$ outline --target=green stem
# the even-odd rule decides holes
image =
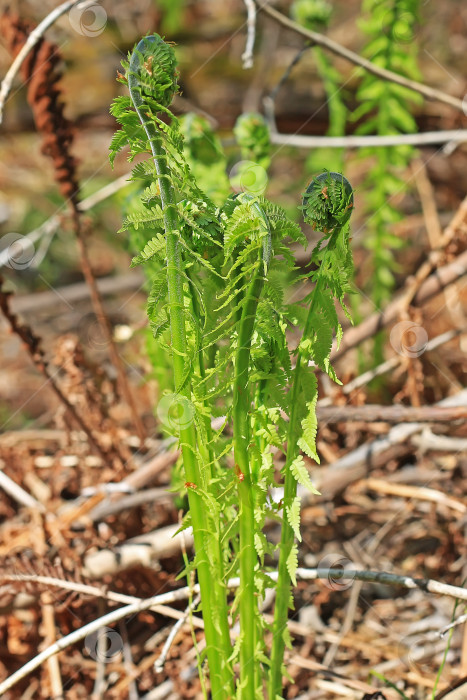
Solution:
[[[149,140],[159,182],[161,203],[163,209],[166,240],[168,293],[175,390],[189,401],[191,400],[191,381],[184,382],[184,360],[186,356],[186,333],[181,252],[178,237],[178,219],[175,196],[170,180],[170,175],[161,135],[146,112],[147,106],[142,96],[138,76],[140,68],[140,58],[152,37],[148,37],[140,42],[131,57],[128,81],[131,98]],[[222,582],[216,580],[212,570],[218,548],[209,529],[202,496],[191,487],[188,492],[197,562],[197,569],[201,592],[206,641],[206,649],[209,665],[212,697],[218,700],[233,697],[233,677],[227,661],[231,653],[227,616],[221,620],[222,608],[219,604],[218,589]],[[197,485],[203,483],[197,459],[197,445],[195,427],[192,423],[180,429],[180,441],[186,480]]]
[[[255,524],[254,519],[254,498],[252,476],[250,468],[248,448],[249,444],[251,399],[248,384],[251,343],[258,301],[264,281],[262,270],[256,274],[247,295],[239,327],[235,372],[233,403],[233,422],[235,467],[238,478],[240,551],[240,578],[241,582],[240,603],[240,624],[242,639],[240,650],[240,676],[241,698],[254,700],[255,695],[255,662],[257,611],[257,604],[254,578],[257,559],[254,543]]]
[[[240,550],[240,574],[241,588],[239,594],[240,624],[242,639],[240,650],[240,699],[245,700],[254,700],[260,681],[256,667],[255,656],[257,641],[257,598],[255,594],[255,573],[257,558],[254,542],[255,525],[254,514],[255,503],[253,483],[249,457],[251,394],[249,388],[249,369],[252,339],[257,309],[271,252],[271,235],[267,219],[257,203],[253,201],[252,205],[258,212],[264,223],[266,233],[259,268],[253,273],[253,277],[245,296],[238,331],[233,398],[233,428],[235,468],[238,480]],[[252,196],[244,195],[244,200],[254,200]]]
[[[228,659],[231,652],[230,636],[228,622],[227,590],[225,586],[224,569],[224,563],[223,559],[220,532],[216,539],[217,552],[216,563],[219,575],[219,581],[216,581],[216,599],[220,614],[220,618],[222,622],[221,630],[223,649],[229,651]],[[206,436],[206,444],[203,443],[202,439],[198,441],[198,449],[206,464],[209,464],[208,474],[208,478],[213,480],[215,476],[214,469],[215,463],[215,456],[212,447],[212,432],[211,421],[209,415],[204,415],[203,419]],[[188,269],[186,274],[191,284],[193,291],[191,295],[191,299],[193,312],[195,318],[200,318],[200,309],[194,286],[194,280]],[[198,367],[201,378],[205,378],[206,374],[203,349],[200,347],[198,351]]]

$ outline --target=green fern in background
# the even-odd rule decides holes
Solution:
[[[240,115],[236,121],[234,128],[234,136],[240,149],[242,160],[234,165],[230,173],[231,186],[237,191],[249,192],[256,195],[263,195],[269,182],[267,172],[271,162],[271,149],[269,129],[264,117],[260,114],[255,112],[248,112]]]
[[[180,117],[180,127],[184,140],[185,157],[195,179],[203,190],[216,204],[220,205],[226,198],[230,191],[230,185],[227,175],[227,162],[220,138],[214,131],[206,118],[194,113],[189,113]]]
[[[240,115],[236,121],[234,128],[234,134],[241,151],[242,158],[253,161],[258,164],[266,170],[269,168],[271,152],[269,129],[265,120],[261,114],[254,112],[248,112]]]
[[[343,77],[324,51],[318,46],[314,46],[312,50],[318,71],[325,91],[329,122],[329,126],[326,135],[331,136],[345,136],[347,118],[349,113],[344,101],[344,93],[342,88]],[[294,0],[291,9],[291,16],[300,24],[309,29],[321,32],[325,31],[329,24],[333,10],[332,5],[325,0]],[[326,148],[313,149],[307,158],[306,165],[309,172],[317,172],[326,168],[332,171],[342,171],[344,159],[344,149]]]
[[[414,153],[412,146],[397,146],[362,150],[361,155],[370,159],[371,166],[363,186],[366,211],[370,214],[366,220],[366,229],[364,245],[370,252],[371,277],[366,292],[378,310],[390,299],[395,283],[394,273],[398,270],[394,253],[405,244],[393,232],[393,225],[403,218],[393,199],[408,189],[403,176]],[[418,78],[416,30],[419,0],[362,0],[363,19],[360,26],[369,39],[363,54],[377,65],[414,79]],[[415,132],[417,128],[415,120],[411,113],[412,104],[421,101],[416,93],[394,83],[385,81],[367,72],[361,82],[357,96],[361,103],[352,115],[355,121],[364,118],[364,122],[357,128],[357,133],[384,135]],[[377,337],[374,358],[376,364],[382,360],[382,339]]]

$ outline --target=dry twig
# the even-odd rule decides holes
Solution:
[[[259,10],[260,10],[283,26],[288,28],[315,44],[321,46],[342,57],[354,64],[383,79],[403,86],[422,95],[428,99],[440,101],[451,106],[464,113],[465,107],[462,100],[413,80],[408,79],[398,74],[380,67],[350,50],[342,46],[325,35],[306,29],[269,5],[254,0]]]
[[[189,586],[174,592],[160,595],[136,602],[114,611],[110,612],[62,638],[32,659],[0,684],[0,693],[4,693],[24,678],[50,658],[105,626],[110,625],[124,618],[152,608],[156,605],[166,604],[189,597],[191,590]],[[296,573],[297,577],[303,580],[328,579],[332,580],[341,579],[383,583],[391,585],[421,590],[430,593],[443,595],[467,601],[467,589],[445,584],[429,579],[420,579],[381,572],[337,569],[307,569],[299,568]],[[238,579],[233,579],[227,583],[230,588],[236,588],[239,584]],[[272,581],[277,580],[277,572],[267,574]],[[199,588],[196,584],[192,592],[199,593]]]

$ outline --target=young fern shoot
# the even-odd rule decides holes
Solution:
[[[313,291],[303,300],[309,305],[302,336],[296,352],[297,356],[292,381],[289,417],[287,429],[287,447],[284,477],[283,518],[279,559],[279,575],[277,584],[269,683],[269,700],[281,698],[284,648],[289,642],[287,623],[291,592],[290,585],[296,583],[295,574],[298,565],[295,538],[301,539],[299,522],[300,512],[297,488],[298,482],[317,494],[310,480],[303,458],[298,452],[297,446],[309,457],[319,463],[315,442],[317,429],[316,408],[318,393],[316,370],[324,371],[333,380],[340,383],[329,360],[334,333],[340,341],[342,330],[335,308],[334,300],[338,301],[345,313],[349,316],[343,296],[350,291],[353,267],[349,243],[349,221],[353,206],[353,192],[348,180],[339,174],[330,172],[321,174],[312,181],[304,194],[302,210],[305,221],[324,234],[312,253],[311,262],[316,268],[306,276],[314,285]]]
[[[184,285],[186,280],[181,250],[180,225],[175,189],[179,183],[172,174],[170,151],[182,147],[176,127],[169,127],[157,116],[162,112],[171,117],[168,107],[178,87],[175,55],[173,49],[156,34],[141,40],[131,55],[129,63],[125,65],[131,102],[126,98],[121,98],[114,103],[114,114],[123,127],[115,136],[111,149],[112,156],[126,141],[130,143],[133,155],[149,148],[153,158],[160,202],[160,209],[165,237],[165,249],[162,253],[161,239],[143,251],[147,259],[160,253],[164,260],[161,285],[167,292],[175,395],[180,397],[184,406],[191,403],[191,384],[189,373]],[[212,692],[220,699],[233,692],[232,673],[228,661],[231,652],[225,594],[221,581],[212,580],[211,567],[219,558],[218,543],[212,534],[206,518],[206,503],[203,497],[204,476],[199,464],[195,424],[191,421],[180,423],[180,439],[186,482],[190,487],[188,493],[196,551],[196,565],[201,589]],[[141,133],[135,116],[145,132]]]
[[[143,38],[131,55],[121,80],[128,84],[130,95],[117,98],[111,109],[121,127],[111,142],[111,161],[123,146],[130,145],[130,159],[147,152],[152,159],[136,164],[132,178],[144,181],[144,191],[123,224],[138,252],[131,265],[143,264],[150,286],[147,309],[153,336],[171,359],[174,392],[165,396],[181,414],[174,428],[181,447],[180,471],[175,478],[188,495],[189,511],[183,527],[193,526],[195,557],[184,573],[196,570],[200,586],[212,700],[258,700],[264,698],[264,685],[268,683],[271,700],[281,697],[282,668],[291,582],[295,582],[300,505],[296,495],[297,482],[313,489],[299,448],[315,460],[317,370],[338,381],[329,360],[333,336],[342,334],[333,300],[344,306],[343,296],[350,290],[351,261],[348,222],[353,204],[352,190],[343,176],[328,172],[315,178],[305,194],[303,207],[305,219],[324,234],[311,256],[312,271],[302,276],[313,284],[313,291],[298,304],[284,303],[284,292],[296,267],[285,238],[307,245],[299,225],[288,219],[283,210],[263,197],[245,193],[223,196],[224,182],[219,188],[195,162],[195,148],[206,133],[206,125],[193,135],[185,122],[186,141],[169,107],[177,86],[176,60],[172,47],[156,35]],[[264,562],[265,555],[273,555],[275,549],[263,533],[266,517],[277,519],[283,518],[272,657],[264,646],[268,626],[259,611],[259,601],[271,583]],[[276,487],[273,453],[284,450],[287,443],[283,507],[270,499],[270,490]],[[288,341],[289,329],[303,329],[293,370]],[[238,574],[241,582],[228,609],[227,581]],[[229,635],[238,613],[241,630],[233,646]],[[222,163],[225,159],[219,147],[209,153],[209,160],[218,152]],[[222,417],[220,428],[214,429],[212,419]]]

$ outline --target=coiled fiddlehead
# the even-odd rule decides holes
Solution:
[[[158,113],[163,112],[172,117],[168,108],[178,87],[177,80],[176,60],[173,48],[157,35],[151,35],[141,40],[135,48],[125,68],[131,100],[146,135],[153,157],[159,186],[161,207],[163,214],[166,243],[166,269],[173,368],[176,392],[182,400],[191,401],[191,381],[185,370],[185,362],[187,355],[187,339],[185,319],[185,306],[183,285],[185,280],[180,244],[180,225],[173,182],[166,145],[170,128],[159,119]],[[212,581],[211,564],[218,556],[218,543],[209,528],[200,485],[204,482],[198,461],[197,440],[193,421],[180,428],[180,439],[186,483],[195,484],[197,488],[189,488],[188,493],[196,552],[196,562],[201,592],[212,693],[214,697],[222,698],[233,695],[232,673],[228,663],[231,650],[228,626],[225,590],[221,581]],[[177,133],[172,133],[172,144],[181,152],[182,144],[176,141]],[[131,115],[122,115],[122,125],[129,127]],[[143,144],[139,150],[145,150],[147,144]]]
[[[334,332],[340,340],[342,331],[334,305],[334,298],[339,302],[348,315],[343,299],[345,293],[350,291],[350,282],[352,275],[352,259],[349,248],[349,221],[353,208],[353,193],[349,182],[341,174],[325,172],[315,178],[306,190],[302,205],[305,221],[323,232],[324,236],[315,246],[311,260],[317,267],[308,276],[315,286],[307,299],[309,306],[292,380],[284,485],[284,511],[280,548],[278,581],[277,585],[269,682],[269,699],[275,699],[281,692],[282,662],[286,640],[287,614],[290,596],[290,583],[295,581],[295,573],[297,566],[297,546],[294,541],[295,534],[299,533],[299,516],[294,514],[300,510],[296,507],[297,481],[313,489],[297,447],[319,463],[315,442],[317,429],[316,404],[318,396],[316,375],[310,363],[327,373],[330,378],[339,382],[329,360]],[[327,239],[327,244],[321,248],[322,241]]]
[[[342,227],[350,218],[354,202],[353,191],[349,181],[341,174],[333,172],[324,172],[313,179],[304,194],[302,207],[304,220],[311,225],[313,229],[327,234],[332,232],[337,227]]]

